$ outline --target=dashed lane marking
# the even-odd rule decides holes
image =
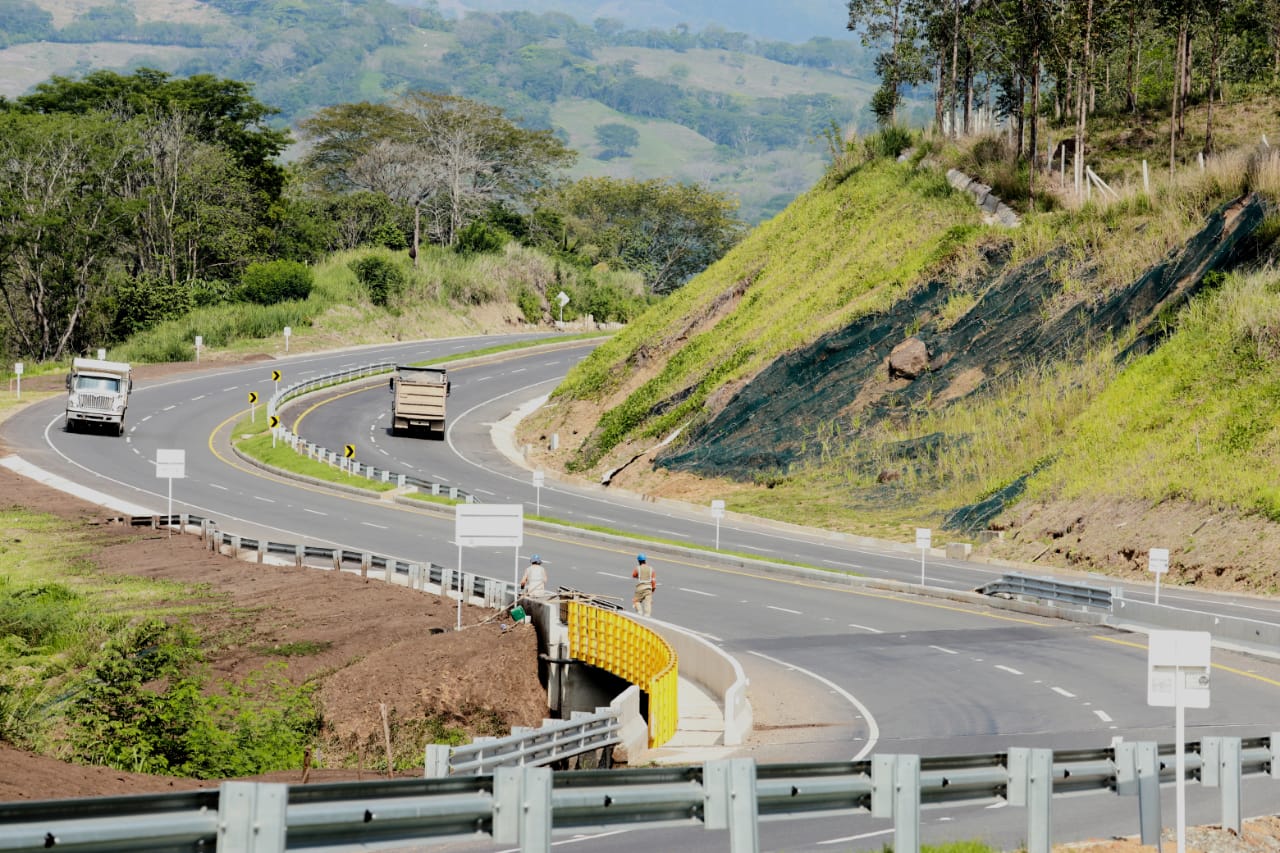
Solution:
[[[678,590],[708,597],[718,597],[716,594],[689,588],[680,587]]]
[[[1099,718],[1102,722],[1107,723],[1113,722],[1113,720],[1104,710],[1094,709],[1093,713]]]
[[[958,652],[947,648],[936,645],[932,645],[928,647],[940,652],[953,655],[958,654]]]
[[[770,605],[767,605],[767,609],[769,609],[795,615],[803,615],[802,611]]]
[[[863,625],[852,623],[848,623],[848,627],[855,628],[875,634],[880,634],[884,632],[878,629]]]
[[[996,669],[1004,671],[1014,675],[1020,676],[1023,675],[1023,672],[1008,666],[1002,665],[995,665]]]
[[[1072,693],[1060,687],[1055,686],[1050,688],[1056,693],[1067,698],[1076,698],[1075,694]]]

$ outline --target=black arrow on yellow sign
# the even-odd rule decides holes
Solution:
[[[279,382],[281,378],[281,372],[278,370],[272,370],[272,382]]]
[[[272,415],[269,419],[269,426],[273,429],[279,427],[279,416]]]
[[[252,392],[252,391],[248,393],[248,401],[250,404],[254,404],[258,401],[258,396],[257,392]]]
[[[344,454],[345,458],[350,459],[354,458],[355,454],[355,445],[351,444],[346,444],[344,447]]]

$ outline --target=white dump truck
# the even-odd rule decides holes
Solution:
[[[101,425],[118,435],[124,435],[125,418],[129,395],[132,389],[131,366],[125,363],[75,357],[66,380],[68,395],[66,409],[66,430],[72,432],[86,425]]]
[[[392,434],[397,435],[418,430],[427,430],[442,438],[445,430],[446,399],[451,387],[445,368],[398,365],[390,380],[390,390],[393,396],[392,415]]]

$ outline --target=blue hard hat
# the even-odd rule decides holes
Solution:
[[[646,555],[643,553],[639,553],[637,556],[637,562],[646,562]]]
[[[542,561],[539,555],[535,554],[530,557],[530,562],[536,564],[540,564]]]

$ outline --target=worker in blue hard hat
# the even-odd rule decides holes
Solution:
[[[632,573],[632,577],[636,579],[635,594],[633,600],[633,607],[638,614],[645,616],[651,616],[653,594],[656,589],[656,575],[653,567],[648,564],[645,553],[639,553],[636,558],[638,563]]]
[[[539,555],[533,554],[530,558],[530,562],[520,582],[520,588],[528,596],[540,598],[547,596],[547,574]]]

